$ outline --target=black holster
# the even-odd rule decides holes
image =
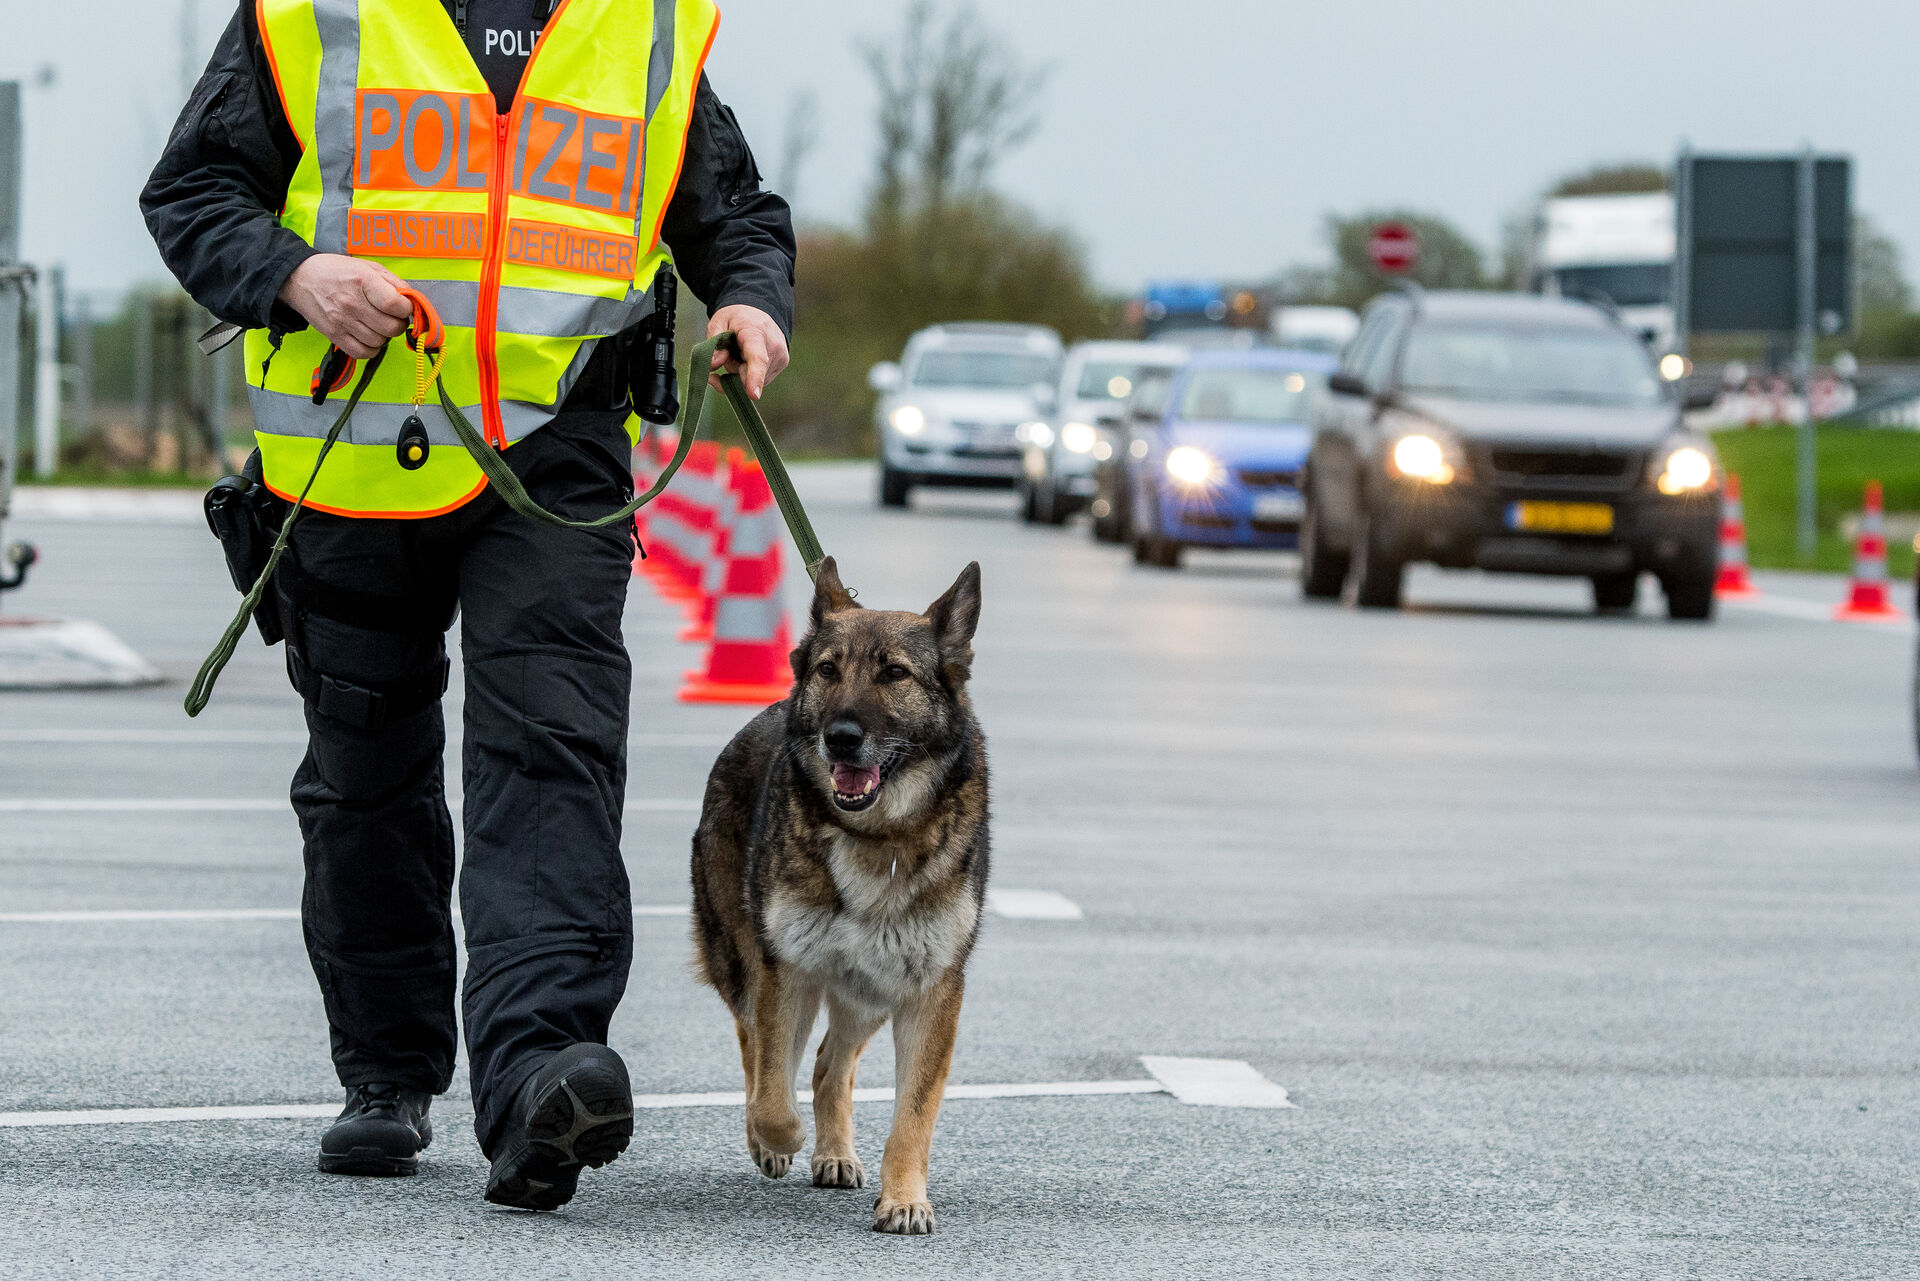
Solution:
[[[223,477],[213,485],[204,497],[204,509],[210,530],[221,543],[233,584],[243,595],[249,592],[264,568],[290,506],[264,485],[260,453],[256,450],[250,454],[240,474]],[[266,593],[253,618],[265,644],[279,644],[284,635],[274,593]]]

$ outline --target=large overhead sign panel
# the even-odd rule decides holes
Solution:
[[[1847,158],[1814,156],[1756,157],[1683,154],[1677,173],[1681,333],[1793,333],[1809,326],[1829,336],[1852,328],[1852,269],[1851,163]],[[1803,263],[1812,262],[1812,295],[1805,295]],[[1812,315],[1802,314],[1811,301]]]

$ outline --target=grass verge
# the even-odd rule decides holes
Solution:
[[[1796,432],[1792,427],[1775,425],[1724,430],[1714,437],[1726,470],[1741,479],[1751,561],[1757,567],[1849,571],[1854,551],[1841,530],[1843,516],[1862,510],[1865,483],[1876,479],[1882,481],[1889,512],[1920,513],[1920,432],[1829,425],[1816,428],[1817,469],[1818,553],[1811,564],[1798,558],[1796,529],[1797,493]],[[1911,577],[1916,566],[1912,541],[1895,537],[1888,541],[1893,575]]]

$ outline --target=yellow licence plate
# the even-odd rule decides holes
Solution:
[[[1510,504],[1507,511],[1508,528],[1518,531],[1581,535],[1608,535],[1614,531],[1614,508],[1608,504],[1596,503],[1523,501]]]

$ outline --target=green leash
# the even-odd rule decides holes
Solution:
[[[197,717],[207,705],[219,676],[231,658],[262,599],[289,541],[290,534],[325,459],[343,431],[386,354],[384,345],[367,363],[340,414],[332,425],[322,445],[312,473],[282,525],[263,570],[244,598],[239,612],[228,626],[199,670],[185,698],[184,707],[189,717]]]
[[[709,389],[706,373],[716,352],[724,349],[738,355],[737,337],[730,330],[700,343],[691,353],[678,443],[675,453],[654,485],[627,505],[603,517],[585,521],[566,520],[536,504],[500,453],[492,447],[451,399],[442,382],[435,382],[441,404],[458,437],[503,501],[521,516],[555,527],[587,530],[601,528],[627,520],[665,489],[689,453],[706,410],[705,399]],[[811,579],[825,556],[761,413],[735,372],[721,374],[722,388],[760,464]]]
[[[663,472],[646,492],[612,513],[592,520],[572,521],[553,514],[534,501],[501,455],[468,420],[436,378],[441,404],[456,434],[489,483],[510,509],[525,517],[553,527],[583,530],[603,528],[628,519],[663,492],[688,456],[706,408],[708,377],[714,353],[723,350],[739,355],[737,336],[729,330],[701,342],[690,354],[678,444]],[[325,438],[313,470],[282,525],[263,570],[192,683],[183,705],[189,717],[197,717],[209,703],[214,687],[261,602],[289,540],[290,534],[327,456],[345,428],[387,351],[384,346],[366,365],[341,412]],[[809,574],[814,579],[825,555],[766,424],[738,374],[728,370],[719,376],[722,388],[748,439]]]

